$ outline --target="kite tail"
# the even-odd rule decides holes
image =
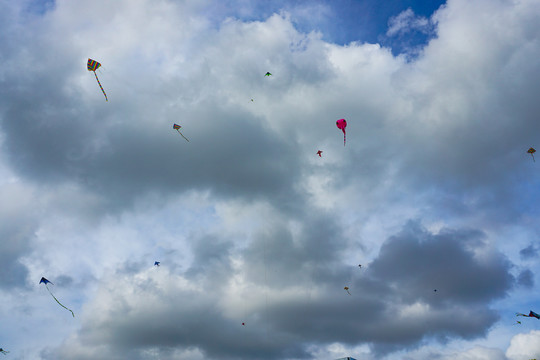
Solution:
[[[533,154],[531,154],[532,157],[534,162],[535,162],[535,159]]]
[[[103,93],[106,99],[107,102],[108,100],[107,96],[99,80],[95,71],[93,71],[99,86]]]
[[[177,128],[177,130],[182,137],[189,142],[189,141]]]
[[[45,285],[47,289],[51,295],[60,306],[61,306],[72,313],[72,316],[75,317],[73,311],[62,304],[58,301],[58,300],[52,293],[48,287],[46,283]]]
[[[346,134],[345,130],[343,130],[344,136],[344,145],[345,147],[346,139]]]
[[[516,316],[521,316],[528,317],[528,315],[520,313],[516,313]]]

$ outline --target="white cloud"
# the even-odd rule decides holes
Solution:
[[[540,358],[540,331],[536,330],[533,330],[528,333],[524,333],[516,335],[511,339],[510,345],[506,352],[506,356],[507,356],[509,360],[527,359]]]
[[[410,7],[399,14],[395,16],[390,18],[388,22],[388,29],[386,35],[390,37],[398,35],[402,35],[408,32],[415,31],[419,31],[425,33],[429,33],[432,29],[432,25],[428,19],[422,16],[416,16]]]
[[[314,8],[300,8],[255,22],[229,18],[217,24],[202,10],[212,2],[122,1],[111,4],[99,0],[82,4],[62,0],[42,17],[29,16],[10,1],[1,4],[6,20],[0,22],[10,36],[0,41],[3,62],[1,100],[0,219],[4,225],[0,252],[18,276],[0,282],[0,286],[15,287],[18,295],[1,294],[3,321],[14,326],[14,331],[0,330],[0,336],[14,356],[30,358],[248,358],[264,353],[267,358],[392,357],[395,349],[412,359],[423,359],[436,352],[440,358],[503,359],[502,349],[479,343],[499,316],[491,302],[509,294],[508,303],[523,302],[511,293],[510,264],[505,256],[519,263],[519,251],[535,241],[539,179],[526,149],[538,142],[538,74],[540,5],[535,1],[451,0],[429,20],[415,15],[411,8],[391,19],[387,35],[396,37],[409,31],[426,31],[436,22],[438,37],[428,44],[419,58],[409,63],[378,44],[351,43],[345,46],[327,43],[319,33],[304,34],[293,26],[295,16],[308,17]],[[74,320],[34,283],[47,273],[66,280],[55,288],[64,301],[77,309]],[[537,333],[515,335],[506,356],[516,360],[523,348],[533,352]],[[92,74],[84,68],[88,56],[102,62],[100,78],[110,100],[106,104]],[[437,351],[429,345],[454,339],[466,342],[465,351]],[[344,116],[348,121],[346,147],[334,121]],[[411,218],[431,229],[399,233]],[[432,297],[432,277],[444,278],[437,300]],[[172,122],[182,123],[189,144],[172,131]],[[396,253],[384,243],[414,255],[416,265]],[[392,283],[407,276],[410,286],[402,288]],[[314,7],[317,16],[331,14],[323,5]],[[418,264],[429,264],[430,273],[415,272]],[[470,286],[473,276],[488,280]],[[163,261],[160,268],[151,267],[155,259]],[[388,281],[373,281],[374,272]],[[352,283],[350,297],[342,289]],[[467,278],[465,269],[478,269]],[[473,257],[472,250],[489,256]]]

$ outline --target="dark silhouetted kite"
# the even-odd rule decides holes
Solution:
[[[532,147],[528,149],[527,153],[531,154],[532,157],[534,162],[535,162],[534,156],[533,154],[537,151]]]

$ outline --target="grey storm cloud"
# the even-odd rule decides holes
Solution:
[[[521,286],[523,286],[527,288],[532,288],[534,285],[534,276],[533,272],[529,269],[527,269],[520,272],[517,279],[517,283]]]
[[[109,285],[101,291],[93,307],[102,302],[109,309],[82,328],[75,343],[67,343],[61,352],[75,345],[105,347],[112,358],[120,358],[124,351],[134,358],[143,358],[144,353],[154,348],[197,348],[208,358],[310,358],[309,344],[340,342],[353,344],[360,341],[371,345],[375,353],[384,354],[406,347],[415,347],[421,339],[437,338],[441,341],[455,337],[471,339],[484,335],[498,318],[497,312],[485,305],[505,296],[516,282],[509,272],[511,264],[503,255],[488,248],[482,233],[475,230],[444,230],[434,235],[416,222],[408,222],[402,231],[386,240],[378,257],[361,269],[342,266],[335,257],[339,252],[331,247],[324,250],[329,256],[318,259],[317,264],[309,264],[309,254],[321,250],[311,249],[296,250],[291,234],[287,236],[285,229],[270,234],[266,244],[254,242],[246,257],[258,259],[259,264],[245,262],[241,270],[231,271],[232,243],[210,238],[196,239],[194,266],[185,272],[186,280],[193,276],[195,287],[185,288],[164,280],[168,277],[186,285],[183,277],[168,272],[165,267],[109,280]],[[232,318],[227,305],[233,300],[227,289],[237,275],[250,283],[249,288],[258,295],[242,293],[236,305],[251,313],[245,318]],[[311,228],[301,234],[307,238],[325,235]],[[352,296],[344,292],[343,284],[349,285]],[[309,266],[327,272],[322,277]],[[287,256],[295,257],[293,261],[287,261]],[[87,358],[81,354],[77,359]]]
[[[32,240],[36,237],[36,232],[39,227],[39,218],[40,212],[32,201],[32,195],[23,187],[18,184],[11,184],[0,188],[0,198],[4,199],[0,206],[0,216],[2,219],[2,225],[0,228],[0,236],[2,243],[0,254],[0,262],[2,265],[2,271],[0,271],[0,287],[8,289],[15,287],[24,288],[28,274],[28,269],[22,257],[32,251]]]
[[[525,260],[530,259],[537,258],[538,256],[538,248],[533,244],[531,244],[525,248],[521,249],[519,253],[521,258]]]
[[[196,134],[190,133],[190,128],[185,126],[184,134],[190,135],[189,151],[181,138],[172,136],[172,122],[159,121],[159,126],[144,123],[137,127],[119,125],[111,128],[104,137],[97,129],[104,120],[95,115],[91,122],[83,120],[83,114],[59,114],[52,121],[44,122],[45,104],[32,102],[19,105],[12,104],[7,112],[4,130],[9,135],[5,144],[15,168],[36,182],[65,181],[78,182],[88,190],[122,200],[128,199],[150,190],[167,192],[198,188],[202,190],[211,189],[219,196],[257,196],[274,192],[276,200],[284,201],[293,195],[291,189],[300,168],[292,145],[266,134],[253,118],[246,120],[246,114],[218,106],[204,114],[197,114],[198,128]],[[16,114],[20,121],[11,121],[10,114]],[[214,118],[216,111],[220,118]],[[98,150],[95,144],[102,144]]]
[[[438,234],[434,235],[422,229],[418,224],[411,221],[400,234],[391,238],[382,246],[379,258],[370,265],[370,269],[375,272],[375,276],[385,283],[389,283],[397,287],[402,287],[400,294],[404,301],[408,301],[409,296],[414,299],[420,294],[425,293],[426,287],[437,289],[439,297],[432,297],[433,293],[429,292],[429,299],[434,300],[433,305],[442,300],[466,304],[482,304],[491,299],[503,297],[515,281],[509,272],[510,262],[500,253],[490,251],[485,241],[485,237],[479,230],[462,230],[458,231],[444,230]]]

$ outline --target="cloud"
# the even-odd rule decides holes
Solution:
[[[3,225],[0,231],[0,236],[3,240],[2,251],[0,251],[0,262],[2,263],[3,270],[0,275],[0,287],[7,289],[14,287],[24,287],[28,269],[21,261],[21,257],[31,250],[32,240],[38,227],[38,213],[33,209],[32,196],[25,187],[17,183],[5,184],[0,187],[0,197],[2,200],[0,207],[0,217],[3,221]]]
[[[447,360],[455,359],[458,360],[507,360],[502,350],[483,346],[475,346],[467,349],[455,351],[442,351],[425,348],[413,352],[409,355],[405,355],[404,360],[426,360],[430,359]]]
[[[212,2],[120,1],[112,5],[96,1],[79,4],[59,1],[42,13],[12,2],[0,2],[3,34],[0,100],[1,162],[0,203],[2,261],[7,271],[0,279],[0,286],[15,292],[2,293],[7,325],[0,337],[16,347],[12,355],[29,358],[301,358],[345,356],[389,358],[400,352],[414,358],[419,346],[445,357],[430,347],[460,341],[469,345],[462,357],[483,357],[478,341],[492,332],[502,314],[494,304],[500,300],[516,305],[515,284],[534,290],[535,264],[514,264],[508,259],[536,257],[537,247],[513,234],[537,234],[538,175],[526,150],[537,141],[538,87],[538,3],[534,1],[507,2],[451,0],[428,20],[438,32],[413,61],[378,44],[349,42],[344,46],[326,42],[323,32],[304,33],[295,24],[295,16],[306,17],[309,11],[279,12],[248,20],[205,13]],[[66,322],[65,313],[41,293],[35,281],[50,274],[65,302],[73,306],[77,317]],[[426,30],[412,9],[393,19],[392,39]],[[105,102],[92,74],[84,67],[89,56],[103,63],[99,77],[110,99]],[[348,119],[347,146],[334,123],[339,117]],[[189,143],[172,130],[172,123],[180,123]],[[332,14],[324,3],[317,14]],[[259,12],[254,4],[244,16]],[[499,358],[501,349],[485,352]]]
[[[521,259],[526,260],[536,258],[538,257],[538,250],[536,246],[532,244],[531,244],[525,248],[521,249],[519,253],[521,258]]]
[[[510,344],[506,352],[506,355],[509,360],[514,360],[526,358],[527,359],[536,358],[540,357],[540,331],[536,330],[533,330],[528,333],[525,333],[516,335],[511,339]]]
[[[432,26],[427,18],[420,16],[415,15],[413,10],[410,7],[399,14],[395,16],[390,18],[388,22],[388,29],[385,35],[389,37],[396,36],[400,36],[409,32],[414,31],[418,31],[424,33],[428,33],[432,31]]]
[[[272,224],[283,231],[279,234],[262,234],[261,242],[253,242],[241,261],[232,249],[231,244],[203,238],[194,239],[195,254],[192,265],[182,274],[172,274],[165,265],[128,274],[113,274],[102,284],[96,297],[84,311],[83,327],[78,334],[52,353],[51,358],[69,353],[75,360],[97,355],[93,348],[116,359],[127,353],[131,358],[142,358],[149,352],[156,351],[165,359],[173,356],[159,349],[167,348],[183,351],[196,349],[209,358],[246,358],[250,356],[269,358],[310,358],[310,343],[326,344],[341,342],[353,345],[361,339],[382,354],[417,344],[421,339],[433,337],[443,339],[458,337],[469,339],[482,336],[497,319],[495,311],[486,308],[485,304],[503,296],[512,285],[507,263],[501,254],[491,253],[485,248],[479,233],[470,231],[444,232],[435,236],[413,223],[406,225],[402,232],[388,239],[382,247],[380,255],[364,269],[342,266],[333,254],[339,254],[337,247],[320,249],[315,245],[318,237],[327,238],[322,231],[302,230],[297,237],[287,233],[282,222]],[[348,296],[342,289],[343,284],[349,285],[352,295]],[[433,283],[439,286],[438,293],[432,292]],[[316,260],[315,252],[327,254]],[[306,241],[309,247],[296,248]]]
[[[527,269],[520,272],[517,281],[519,285],[529,288],[532,288],[534,284],[534,275],[531,270]]]

